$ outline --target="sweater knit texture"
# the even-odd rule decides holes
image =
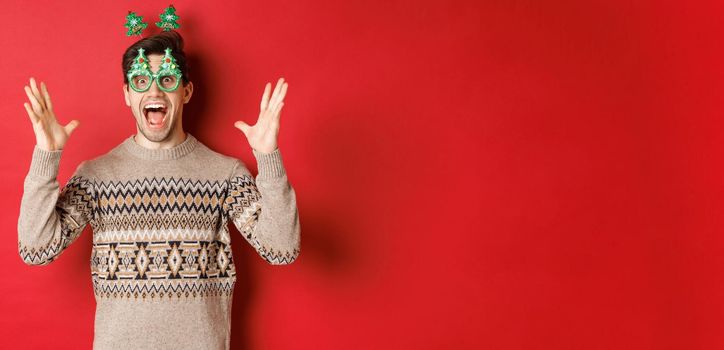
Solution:
[[[93,243],[90,261],[91,278],[96,302],[93,349],[228,349],[230,344],[231,307],[236,274],[228,222],[234,223],[241,235],[266,262],[276,265],[289,264],[298,257],[300,250],[300,228],[294,188],[289,184],[279,149],[271,153],[253,152],[258,164],[259,172],[255,179],[241,160],[214,152],[188,133],[184,142],[169,149],[148,149],[137,144],[131,136],[102,156],[81,162],[62,190],[56,178],[62,151],[48,151],[34,147],[29,173],[25,178],[18,225],[18,246],[20,257],[28,265],[46,265],[57,259],[79,236],[88,223],[92,226]]]

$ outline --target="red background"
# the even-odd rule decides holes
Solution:
[[[175,1],[191,61],[196,89],[185,118],[186,129],[212,148],[240,158],[257,171],[245,136],[232,125],[237,118],[254,123],[264,83],[282,76],[290,83],[282,118],[280,144],[291,181],[297,192],[302,230],[302,254],[294,264],[280,268],[265,264],[241,238],[233,242],[239,277],[235,294],[232,344],[234,349],[453,349],[721,349],[724,345],[724,243],[721,211],[724,207],[723,126],[719,96],[724,80],[722,2],[620,1],[227,1]],[[92,234],[89,229],[53,264],[39,268],[24,265],[17,252],[17,218],[24,179],[35,140],[25,111],[23,86],[31,75],[48,83],[61,123],[74,118],[82,121],[63,153],[59,180],[64,184],[80,161],[105,153],[135,131],[130,112],[122,100],[121,52],[134,41],[125,36],[124,15],[134,9],[152,25],[167,2],[4,1],[1,10],[0,118],[2,159],[0,323],[3,347],[88,349],[92,343],[94,307],[89,261]]]

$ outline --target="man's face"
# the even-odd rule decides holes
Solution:
[[[144,92],[137,92],[130,88],[128,84],[124,84],[124,95],[126,104],[130,107],[135,118],[138,130],[151,142],[160,142],[166,140],[175,131],[182,128],[182,115],[183,105],[190,100],[193,90],[193,86],[191,82],[185,85],[182,83],[174,92],[165,92],[159,89],[155,79],[148,90]],[[158,72],[163,55],[159,54],[148,54],[147,58],[152,72]]]

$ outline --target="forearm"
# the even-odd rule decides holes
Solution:
[[[278,149],[271,153],[262,153],[253,151],[258,163],[259,173],[256,178],[257,187],[261,196],[261,209],[257,224],[254,230],[254,234],[261,245],[269,250],[267,260],[276,264],[288,264],[296,259],[300,250],[300,229],[298,211],[295,191],[289,182],[282,162],[281,155]]]
[[[62,151],[47,151],[36,146],[33,152],[30,169],[24,181],[24,188],[20,208],[18,223],[18,237],[19,253],[24,262],[31,265],[44,265],[52,261],[55,256],[60,252],[62,245],[62,228],[55,207],[59,194],[59,186],[57,179],[59,163]]]
[[[23,195],[21,201],[18,223],[18,243],[19,253],[24,262],[30,265],[45,265],[55,260],[62,252],[66,248],[75,241],[92,217],[93,197],[93,185],[87,174],[85,163],[81,163],[74,174],[63,189],[60,192],[57,177],[61,151],[48,151],[35,147],[29,173],[25,178]]]

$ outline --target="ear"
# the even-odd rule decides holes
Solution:
[[[193,83],[189,81],[188,84],[187,84],[183,86],[184,92],[183,102],[184,104],[188,103],[193,93]]]
[[[130,104],[129,89],[128,83],[123,85],[124,97],[126,105],[130,107],[131,103]]]

